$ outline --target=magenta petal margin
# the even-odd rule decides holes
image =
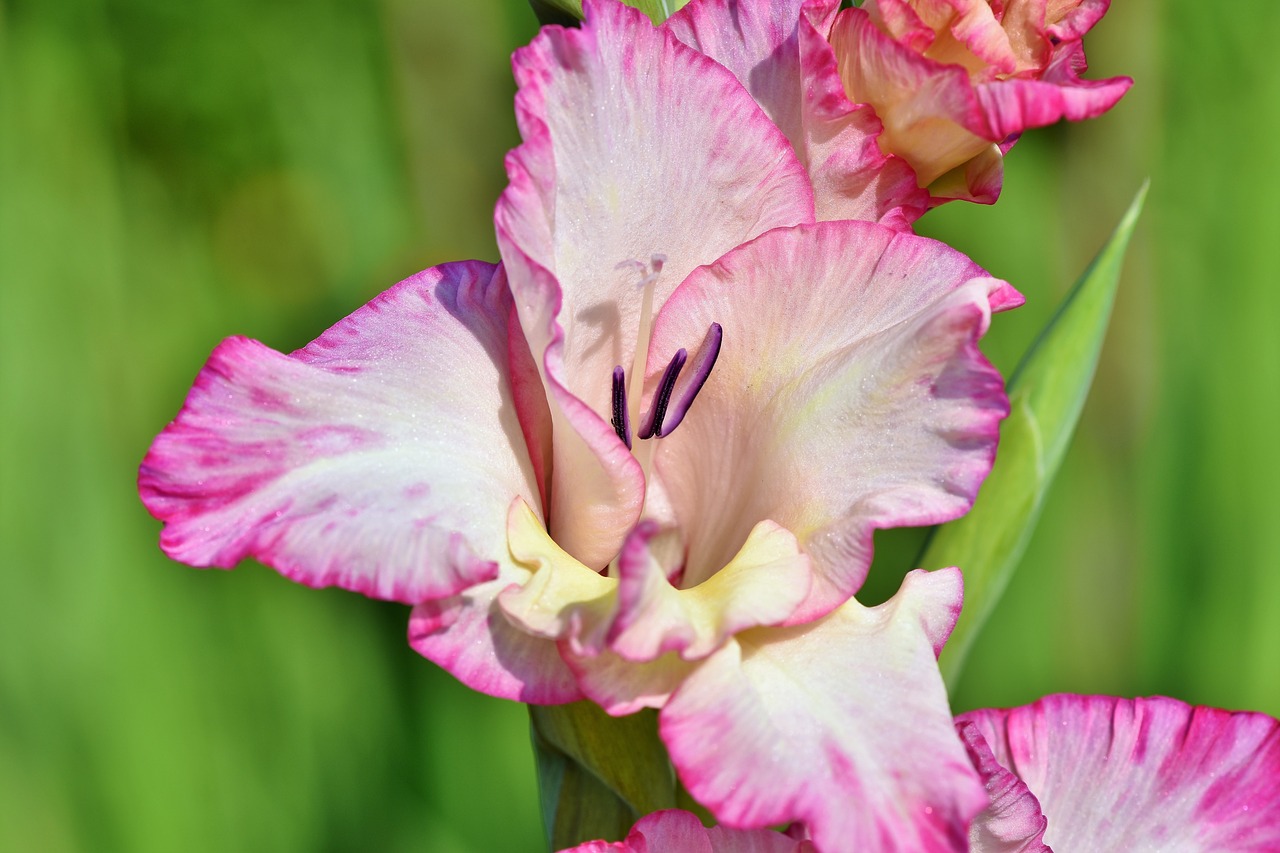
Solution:
[[[139,489],[145,506],[165,524],[160,545],[170,557],[192,565],[228,568],[250,556],[311,587],[336,585],[371,596],[411,603],[450,595],[497,576],[505,548],[505,509],[512,496],[538,494],[513,399],[507,325],[512,303],[501,269],[487,263],[448,264],[416,275],[384,293],[301,350],[287,356],[242,337],[224,340],[201,371],[180,413],[155,441],[139,469]],[[460,456],[474,461],[465,467],[452,464]]]

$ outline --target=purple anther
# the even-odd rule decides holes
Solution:
[[[705,338],[692,359],[692,369],[684,374],[681,380],[673,390],[669,406],[665,407],[665,415],[662,420],[658,436],[669,435],[680,424],[711,373],[720,352],[723,334],[722,327],[717,323],[712,323]]]
[[[687,351],[683,347],[676,352],[665,370],[650,408],[644,417],[637,438],[663,437],[663,420],[666,414],[676,382],[687,358]]]
[[[616,433],[629,450],[632,446],[630,431],[629,414],[627,409],[625,373],[620,365],[615,367],[612,377],[612,414],[611,423]]]

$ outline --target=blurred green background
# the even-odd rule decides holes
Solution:
[[[134,471],[153,435],[175,414],[203,358],[222,336],[245,333],[286,351],[302,344],[384,287],[429,264],[465,257],[494,258],[491,206],[504,185],[502,154],[516,143],[508,53],[532,35],[536,21],[521,0],[395,0],[287,2],[252,0],[4,0],[0,23],[0,849],[19,851],[536,851],[542,846],[524,708],[469,693],[405,646],[406,608],[294,585],[261,568],[201,573],[169,563],[155,547],[158,526],[136,501]],[[1120,0],[1089,43],[1094,76],[1129,73],[1138,84],[1113,113],[1093,123],[1032,133],[1009,156],[1005,196],[995,208],[950,205],[922,223],[1025,291],[1029,306],[998,318],[989,349],[1010,368],[1149,175],[1153,186],[1127,268],[1094,394],[1023,568],[975,650],[955,708],[1024,703],[1050,691],[1153,694],[1280,715],[1280,183],[1280,77],[1269,54],[1280,35],[1280,5],[1227,14],[1194,0]]]

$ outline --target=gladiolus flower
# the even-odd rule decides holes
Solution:
[[[1086,66],[1081,37],[1105,14],[1109,0],[868,0],[862,7],[841,11],[829,35],[849,99],[872,105],[885,128],[878,140],[882,149],[905,159],[915,170],[918,182],[937,198],[961,198],[990,203],[997,198],[1002,180],[1002,156],[1024,130],[1066,120],[1094,118],[1112,107],[1133,83],[1128,77],[1092,81],[1079,78]]]
[[[803,817],[817,833],[886,832],[900,824],[923,839],[957,833],[986,801],[952,726],[934,656],[959,612],[959,572],[911,575],[893,601],[868,609],[851,599],[867,573],[875,528],[943,522],[966,511],[990,466],[1007,402],[1000,377],[976,348],[993,312],[1020,303],[1020,295],[944,245],[867,222],[815,222],[812,185],[788,142],[729,72],[611,0],[587,0],[582,29],[548,28],[514,57],[521,144],[506,161],[510,182],[494,216],[502,262],[441,265],[400,283],[291,356],[236,337],[216,348],[176,420],[158,437],[139,472],[143,502],[165,525],[161,545],[173,558],[196,565],[230,567],[251,556],[310,586],[335,585],[412,605],[411,645],[478,691],[545,705],[590,697],[614,715],[659,706],[662,733],[686,785],[724,820],[744,827]],[[829,640],[849,644],[847,679],[810,671],[814,650]],[[858,795],[859,809],[831,806]]]
[[[1261,713],[1234,713],[1207,707],[1195,707],[1164,697],[1130,700],[1099,696],[1054,695],[1027,706],[1005,710],[979,710],[960,715],[956,724],[990,793],[991,803],[970,829],[971,849],[980,853],[1088,850],[1271,851],[1280,849],[1280,722]]]
[[[683,41],[731,69],[788,137],[811,176],[819,219],[866,219],[905,229],[929,208],[952,199],[994,203],[1003,184],[1002,158],[1023,131],[1064,119],[1079,120],[1099,115],[1117,102],[1133,81],[1123,77],[1092,81],[1078,77],[1086,68],[1081,38],[1105,13],[1108,0],[869,0],[860,7],[839,11],[839,0],[692,0],[664,25]]]

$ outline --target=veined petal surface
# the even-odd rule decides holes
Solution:
[[[582,29],[545,28],[529,47],[516,52],[517,116],[524,143],[507,158],[510,185],[499,201],[495,217],[500,250],[509,273],[520,319],[548,387],[554,420],[549,529],[566,551],[597,570],[613,558],[638,517],[644,488],[641,471],[602,415],[610,411],[611,375],[616,364],[630,370],[641,324],[643,280],[652,279],[657,307],[689,271],[772,227],[813,221],[813,196],[805,172],[785,138],[728,71],[654,27],[642,13],[611,0],[585,0]]]
[[[973,853],[1052,853],[1043,840],[1046,822],[1039,803],[1024,782],[997,761],[988,743],[973,722],[957,723],[957,730],[988,792],[989,805],[974,821],[969,831],[970,849]]]
[[[1006,710],[978,710],[958,716],[958,723],[972,723],[989,744],[998,763],[1021,778],[1039,802],[1048,821],[1043,840],[1054,850],[1199,851],[1234,851],[1258,853],[1280,849],[1280,722],[1266,715],[1196,707],[1163,696],[1130,700],[1099,696],[1054,695],[1027,706]]]
[[[452,595],[473,584],[496,577],[506,556],[504,510],[515,495],[537,502],[538,491],[513,396],[509,328],[511,301],[500,267],[472,261],[429,269],[391,288],[301,350],[287,356],[244,338],[227,339],[213,352],[176,419],[156,438],[139,471],[139,489],[148,509],[166,524],[160,542],[170,557],[192,565],[229,568],[252,556],[294,579],[312,586],[339,585],[371,596],[411,603]]]
[[[991,465],[1006,404],[1001,377],[976,348],[993,310],[1019,304],[1018,293],[945,245],[867,222],[827,222],[771,232],[693,274],[668,302],[656,326],[650,364],[651,374],[681,344],[714,319],[724,327],[720,359],[681,427],[659,445],[654,464],[690,544],[683,585],[692,586],[728,562],[756,522],[767,518],[794,533],[814,562],[814,587],[792,622],[806,621],[839,605],[860,587],[871,559],[874,528],[943,522],[966,512]]]
[[[660,731],[687,790],[728,826],[757,829],[802,819],[819,850],[931,851],[964,849],[969,821],[986,806],[987,796],[952,725],[935,656],[959,615],[962,583],[957,569],[909,573],[895,598],[875,608],[864,608],[854,599],[816,623],[792,628],[761,628],[739,634],[684,681],[660,713]]]

